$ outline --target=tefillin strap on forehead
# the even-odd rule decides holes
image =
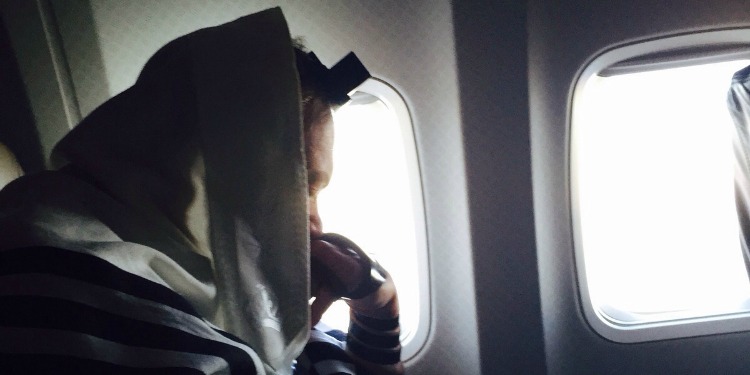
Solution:
[[[329,69],[324,66],[313,52],[309,52],[309,57],[317,63],[316,65],[321,71],[321,76],[324,77],[322,83],[325,89],[325,94],[330,103],[336,105],[342,105],[350,100],[349,93],[361,84],[371,76],[369,72],[364,66],[355,54],[351,52]]]

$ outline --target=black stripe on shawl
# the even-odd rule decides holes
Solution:
[[[196,336],[174,328],[132,319],[110,313],[85,305],[55,298],[30,296],[1,296],[0,303],[0,325],[7,327],[55,329],[83,333],[126,345],[216,356],[225,359],[231,369],[232,373],[255,374],[254,363],[250,355],[238,347]]]
[[[0,251],[0,275],[22,274],[29,273],[43,273],[66,277],[104,287],[128,294],[143,299],[150,300],[176,309],[198,318],[203,319],[184,298],[169,288],[123,270],[105,260],[89,254],[48,246],[36,246]],[[235,342],[244,344],[243,340],[218,328],[210,326],[213,331]]]
[[[185,367],[142,368],[119,365],[95,360],[47,354],[6,354],[0,353],[0,370],[4,374],[47,374],[64,373],[71,371],[80,374],[101,374],[124,375],[182,375],[203,374],[201,370]]]
[[[153,301],[163,304],[199,318],[202,318],[186,300],[174,291],[164,286],[128,272],[124,271],[103,259],[88,254],[51,247],[45,247],[39,246],[0,251],[0,275],[33,273],[52,274],[86,282],[122,292],[139,298]]]

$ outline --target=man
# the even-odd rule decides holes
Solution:
[[[354,293],[363,279],[367,281],[370,269],[344,251],[347,247],[356,248],[349,240],[323,232],[322,221],[318,214],[317,203],[317,194],[327,186],[333,171],[332,153],[334,136],[332,110],[349,100],[344,93],[328,86],[338,86],[330,80],[347,81],[357,77],[324,77],[335,73],[336,67],[332,69],[333,73],[327,72],[314,55],[305,51],[299,43],[295,47],[295,59],[301,82],[305,147],[308,181],[308,197],[309,231],[311,240],[312,276],[312,293],[315,299],[311,306],[311,321],[314,326],[329,306],[344,295]],[[395,286],[386,272],[381,270],[386,277],[384,283],[360,298],[346,299],[352,310],[350,335],[348,339],[351,348],[349,357],[360,366],[374,373],[403,373],[403,367],[399,359],[400,351],[398,320],[399,309]],[[314,331],[307,351],[303,356],[304,362],[309,362],[311,351],[322,360],[340,358],[334,347],[338,347],[339,343]],[[341,367],[328,367],[329,373],[338,373],[354,369],[354,366],[346,366],[346,359]],[[347,93],[361,82],[344,84]],[[367,340],[373,337],[372,332],[376,335],[375,340]],[[326,366],[319,366],[323,371]]]
[[[272,9],[216,27],[200,30],[169,43],[150,58],[134,86],[100,106],[56,146],[53,159],[59,170],[21,178],[0,192],[0,358],[3,373],[40,373],[72,371],[78,373],[291,373],[295,357],[307,346],[295,369],[299,373],[353,373],[355,368],[364,373],[401,373],[398,340],[398,303],[391,279],[381,271],[384,280],[374,281],[370,274],[380,270],[343,237],[323,233],[314,200],[331,175],[332,127],[330,109],[339,102],[341,88],[325,67],[304,62],[315,57],[300,50],[295,53],[280,9]],[[309,329],[333,301],[348,294],[353,312],[352,332],[345,346],[321,332]],[[311,289],[316,301],[308,306]]]

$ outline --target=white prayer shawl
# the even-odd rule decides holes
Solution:
[[[288,29],[280,9],[274,8],[215,27],[196,31],[166,45],[149,60],[135,85],[102,105],[57,145],[52,159],[65,170],[20,178],[0,195],[0,250],[29,246],[51,246],[97,256],[125,271],[167,287],[183,296],[203,318],[250,345],[242,348],[253,357],[259,372],[286,374],[304,346],[309,333],[309,248],[306,205],[307,188],[300,108],[300,91]],[[144,320],[162,319],[162,324],[181,327],[180,314],[170,315],[163,310],[156,315],[138,317]],[[208,332],[212,340],[226,340],[223,336]],[[201,330],[188,323],[185,330]]]
[[[735,125],[735,130],[733,138],[733,147],[735,158],[735,198],[741,234],[741,244],[746,265],[750,271],[750,140],[750,66],[734,73],[728,94],[728,108]]]

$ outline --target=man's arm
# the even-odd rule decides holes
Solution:
[[[400,329],[398,321],[399,307],[395,284],[388,273],[381,269],[385,279],[378,289],[363,297],[345,300],[350,308],[351,319],[349,333],[346,339],[346,351],[357,365],[373,374],[403,374],[404,370],[400,357],[401,348],[399,339]],[[347,290],[354,290],[361,284],[363,279],[369,276],[370,269],[365,269],[362,263],[335,245],[324,241],[313,241],[311,248],[311,259],[324,267],[314,268],[318,273],[322,269],[333,274],[335,278],[346,286]],[[340,294],[333,291],[338,288],[329,285],[324,281],[330,279],[329,275],[313,275],[313,294],[316,298],[311,307],[311,321],[315,325],[324,312],[332,303],[341,298]]]

